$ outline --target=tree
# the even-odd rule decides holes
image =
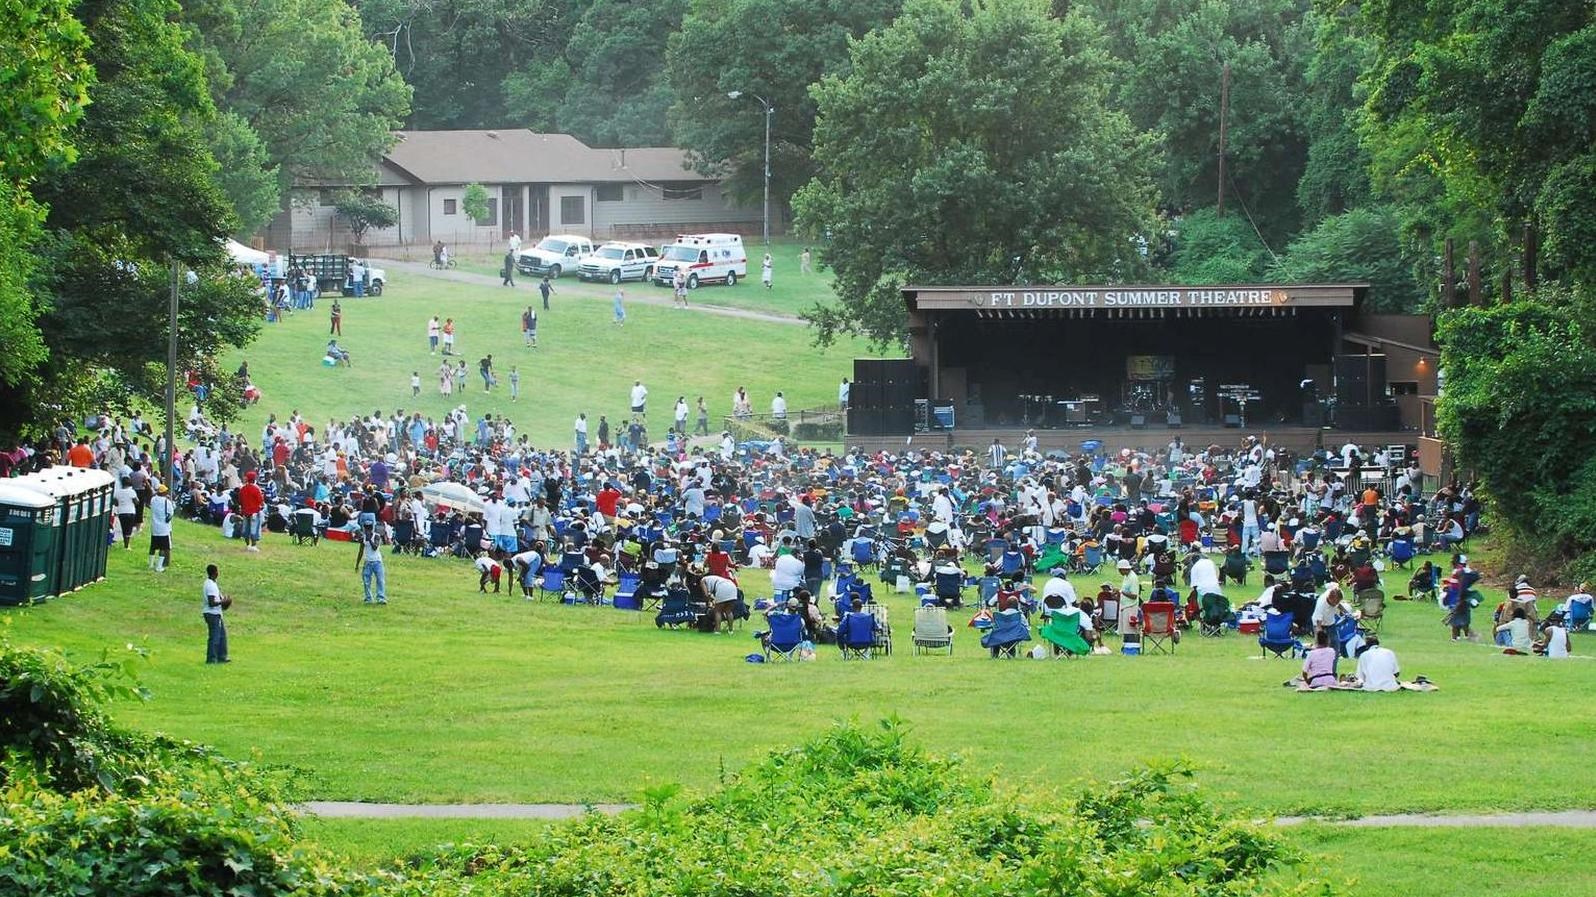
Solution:
[[[849,61],[848,42],[890,22],[899,12],[902,0],[695,0],[678,31],[671,36],[667,58],[670,82],[675,95],[669,118],[677,144],[689,150],[697,169],[705,173],[724,173],[724,187],[746,201],[758,198],[763,188],[764,112],[755,95],[771,103],[776,110],[771,123],[771,188],[779,205],[815,174],[812,150],[816,105],[809,88],[827,74],[845,72]],[[745,95],[735,100],[727,96],[734,90]]]
[[[488,192],[481,184],[473,183],[465,187],[461,203],[463,212],[475,221],[484,221],[488,216]]]
[[[201,0],[184,4],[183,19],[193,26],[192,47],[205,58],[207,78],[214,102],[225,113],[210,130],[212,154],[229,167],[223,184],[245,231],[259,229],[279,205],[278,198],[298,179],[309,177],[362,184],[370,182],[382,153],[392,144],[392,132],[409,112],[410,90],[396,72],[388,50],[364,37],[358,13],[344,0]],[[279,196],[267,197],[267,184],[275,179]]]
[[[37,237],[43,210],[34,200],[27,187],[43,171],[68,165],[76,158],[70,131],[82,115],[93,73],[86,61],[87,38],[80,23],[71,15],[71,4],[60,0],[30,0],[0,4],[0,85],[0,132],[6,136],[0,143],[0,347],[0,383],[14,388],[30,381],[48,353],[36,321],[42,307],[29,282],[36,263],[28,248]]]
[[[1271,279],[1300,283],[1367,282],[1371,287],[1366,310],[1389,313],[1418,313],[1426,297],[1404,256],[1396,216],[1388,206],[1368,206],[1327,218],[1292,242],[1271,273]]]
[[[644,4],[630,0],[594,0],[572,30],[563,56],[573,77],[556,115],[560,129],[592,144],[602,146],[666,145],[671,139],[666,117],[673,97],[665,77],[666,36],[680,29],[688,0],[653,0]]]
[[[1357,89],[1358,76],[1370,66],[1374,47],[1361,31],[1354,10],[1342,9],[1310,14],[1309,24],[1314,34],[1314,47],[1305,75],[1307,86],[1303,117],[1309,143],[1305,166],[1296,189],[1297,201],[1309,226],[1325,217],[1359,207],[1370,200],[1369,157],[1359,138],[1363,101]]]
[[[1221,86],[1223,66],[1231,66],[1225,189],[1231,203],[1245,204],[1270,244],[1281,245],[1296,228],[1298,211],[1293,196],[1309,151],[1303,120],[1304,72],[1313,34],[1303,20],[1308,0],[1089,0],[1071,5],[1106,24],[1109,48],[1118,62],[1111,84],[1110,102],[1127,113],[1135,126],[1161,134],[1160,207],[1172,216],[1213,204],[1217,200]]]
[[[818,107],[814,155],[820,173],[793,200],[800,228],[826,238],[825,261],[835,269],[838,303],[806,311],[822,343],[843,332],[861,332],[882,345],[903,340],[904,308],[898,289],[905,283],[1052,283],[1075,279],[1116,279],[1137,274],[1144,266],[1135,240],[1152,222],[1152,140],[1106,104],[1110,63],[1097,25],[1079,14],[1053,19],[1039,0],[996,0],[966,4],[949,0],[911,0],[895,22],[853,43],[848,73],[828,75],[812,90]]]
[[[1562,0],[1466,0],[1440,5],[1417,0],[1386,0],[1360,6],[1360,24],[1369,35],[1375,53],[1362,85],[1367,97],[1361,134],[1372,155],[1374,186],[1392,200],[1407,234],[1431,250],[1447,237],[1481,241],[1504,258],[1524,224],[1538,217],[1547,237],[1546,275],[1582,280],[1596,253],[1587,239],[1582,204],[1568,199],[1596,162],[1596,8]]]
[[[365,191],[350,190],[341,192],[336,198],[334,205],[336,212],[346,223],[350,230],[353,242],[358,245],[364,245],[367,231],[372,228],[385,229],[398,224],[398,213],[395,208],[382,201],[381,197]],[[468,189],[468,201],[471,194]]]
[[[150,323],[166,319],[169,266],[174,262],[198,275],[185,290],[179,327],[180,366],[191,367],[229,347],[246,344],[259,327],[260,303],[249,283],[233,276],[220,240],[234,229],[234,217],[215,180],[217,166],[208,149],[205,128],[215,114],[199,57],[185,48],[176,3],[151,0],[87,0],[76,7],[90,41],[86,57],[98,76],[89,91],[90,106],[68,135],[78,151],[75,165],[46,172],[34,185],[34,194],[49,210],[32,251],[38,258],[32,281],[46,308],[38,322],[50,354],[26,389],[6,390],[0,400],[0,429],[20,429],[80,414],[87,387],[108,375],[146,398],[159,399],[146,376],[149,363],[164,364],[167,340],[163,329]]]
[[[1270,263],[1269,251],[1243,216],[1236,211],[1222,216],[1210,207],[1183,216],[1175,223],[1169,272],[1175,283],[1201,285],[1248,283],[1259,279]]]

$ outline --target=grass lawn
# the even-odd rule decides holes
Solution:
[[[241,431],[256,439],[267,414],[301,410],[319,427],[329,419],[403,407],[436,418],[462,402],[474,417],[485,411],[507,416],[539,445],[569,446],[575,414],[587,412],[596,439],[598,415],[607,414],[613,423],[625,420],[631,383],[639,378],[650,388],[651,438],[663,438],[676,396],[706,396],[714,428],[730,410],[731,394],[739,384],[747,387],[757,410],[765,410],[775,391],[783,390],[792,409],[835,403],[837,383],[852,372],[852,358],[865,354],[864,344],[845,340],[824,351],[813,348],[809,328],[688,312],[640,303],[630,303],[624,328],[611,324],[610,287],[563,281],[548,313],[540,311],[538,349],[525,349],[519,329],[521,311],[538,296],[531,288],[506,289],[409,276],[393,283],[382,298],[343,299],[343,346],[353,354],[354,367],[326,368],[320,362],[327,340],[329,299],[265,329],[258,341],[225,363],[230,371],[243,357],[265,398],[242,416]],[[430,314],[456,319],[458,351],[467,364],[467,386],[463,394],[439,395],[437,371],[442,358],[427,353],[426,327]],[[501,385],[485,395],[476,362],[491,352]],[[510,402],[508,380],[511,365],[520,367],[520,401]],[[420,397],[411,398],[410,373],[419,372],[423,382]],[[655,289],[648,285],[626,284],[628,293]]]
[[[1496,897],[1534,897],[1596,893],[1596,868],[1588,861],[1596,850],[1596,831],[1543,828],[1347,828],[1313,825],[1289,830],[1287,837],[1316,857],[1308,869],[1316,876],[1351,885],[1342,892],[1367,897],[1472,897],[1486,893]]]
[[[504,845],[533,843],[550,829],[552,823],[538,820],[496,819],[441,819],[421,818],[365,819],[305,817],[301,823],[302,834],[327,849],[361,867],[374,868],[447,844],[471,843]]]
[[[845,663],[825,649],[815,664],[748,665],[752,628],[721,636],[656,630],[651,620],[605,608],[559,606],[476,594],[474,575],[463,562],[398,557],[389,563],[391,606],[361,606],[352,546],[334,542],[303,548],[271,536],[259,555],[247,555],[212,529],[182,525],[175,568],[160,578],[144,571],[142,553],[112,550],[110,581],[43,606],[13,613],[12,638],[62,646],[81,657],[140,640],[154,652],[146,677],[155,700],[118,709],[129,722],[307,770],[311,798],[432,802],[481,801],[578,802],[634,799],[645,784],[673,781],[705,787],[770,747],[800,741],[835,719],[901,716],[936,751],[964,753],[975,766],[1021,782],[1053,779],[1061,767],[1083,776],[1110,777],[1141,758],[1188,757],[1224,803],[1267,814],[1596,807],[1596,779],[1567,773],[1592,767],[1591,715],[1596,706],[1596,664],[1502,657],[1486,646],[1449,643],[1433,606],[1392,602],[1385,632],[1407,675],[1426,674],[1443,687],[1434,694],[1299,694],[1279,686],[1298,665],[1260,658],[1251,638],[1184,639],[1175,656],[1000,662],[984,658],[971,630],[960,628],[955,657],[912,657],[910,602],[894,595],[897,652],[885,660]],[[224,587],[238,599],[229,623],[235,664],[205,668],[198,596],[205,562],[221,563]],[[762,574],[744,582],[750,597],[767,593]],[[1596,644],[1583,636],[1574,649],[1588,656]]]

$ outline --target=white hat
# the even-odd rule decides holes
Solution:
[[[1121,559],[1117,565],[1117,569],[1127,571],[1132,569],[1132,565],[1130,561],[1126,559]]]

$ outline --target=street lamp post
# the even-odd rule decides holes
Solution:
[[[762,221],[764,242],[768,248],[770,241],[770,185],[771,171],[770,158],[771,136],[771,120],[775,109],[770,103],[758,95],[748,94],[758,101],[764,109],[764,155],[763,178],[763,212]],[[731,99],[737,99],[743,96],[744,92],[740,90],[732,90],[726,95]]]

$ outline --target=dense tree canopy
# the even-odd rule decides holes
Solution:
[[[1017,283],[1124,277],[1144,266],[1133,239],[1152,221],[1152,141],[1106,103],[1111,65],[1097,25],[1083,16],[1049,17],[1045,4],[1028,0],[998,0],[967,5],[949,0],[912,0],[895,23],[854,43],[849,73],[828,76],[814,89],[818,108],[814,153],[819,173],[794,199],[799,225],[830,238],[825,260],[835,269],[841,303],[808,312],[823,341],[840,332],[860,332],[883,344],[900,339],[903,311],[898,289],[905,283]]]

